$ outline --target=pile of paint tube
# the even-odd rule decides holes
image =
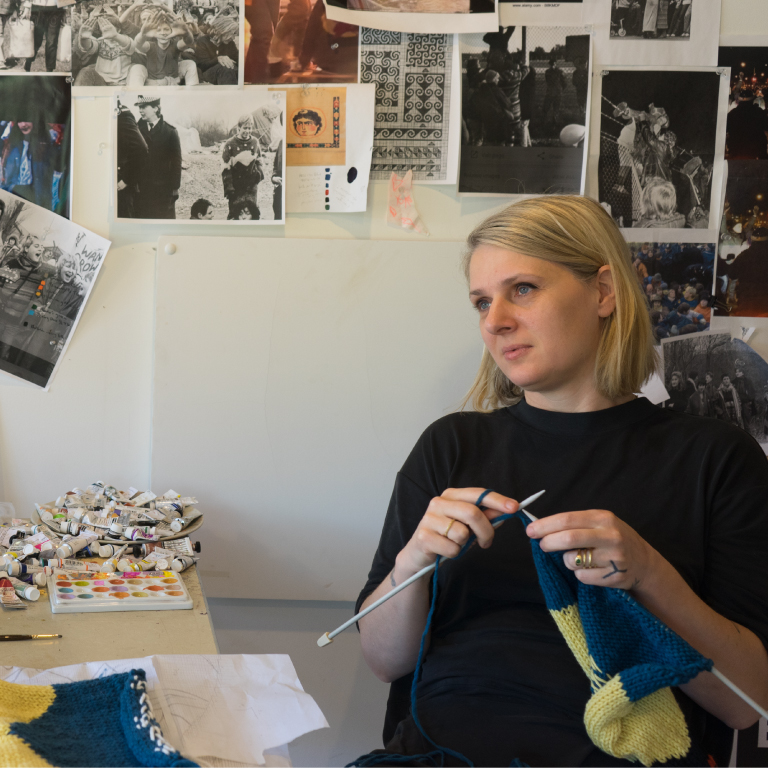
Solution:
[[[150,491],[141,492],[133,487],[123,492],[97,481],[84,489],[76,488],[60,497],[52,504],[35,504],[39,521],[14,517],[0,525],[0,575],[7,574],[7,578],[0,578],[0,602],[4,608],[26,607],[18,598],[34,601],[40,597],[39,589],[54,572],[92,572],[183,571],[196,562],[200,547],[199,542],[192,543],[188,537],[172,538],[203,516],[196,508],[197,498],[182,497],[171,489],[159,497]],[[89,557],[107,558],[103,563],[87,562]]]

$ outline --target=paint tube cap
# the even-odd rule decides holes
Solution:
[[[175,532],[179,532],[185,527],[184,522],[182,518],[176,518],[171,522],[170,526],[171,530]]]
[[[24,546],[23,550],[23,554],[26,555],[30,555],[35,554],[36,550],[33,544],[28,544]]]
[[[34,583],[38,586],[44,586],[46,583],[46,574],[42,572],[37,573],[33,574],[33,579]]]
[[[27,586],[23,591],[23,596],[28,600],[33,601],[37,601],[40,596],[40,591],[34,586]]]
[[[117,565],[119,571],[130,571],[133,564],[130,560],[124,558],[119,560]]]
[[[17,561],[13,560],[6,564],[6,573],[11,576],[16,577],[21,574],[22,568],[22,564]]]
[[[98,557],[109,557],[114,554],[114,549],[112,545],[107,544],[105,545],[100,545],[98,549]]]
[[[115,562],[112,558],[112,560],[106,560],[101,566],[101,570],[106,573],[113,573],[115,570]]]
[[[119,535],[123,533],[124,528],[121,524],[117,522],[110,523],[110,531],[115,534]]]

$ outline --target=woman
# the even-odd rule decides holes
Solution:
[[[0,185],[3,189],[49,210],[52,208],[54,165],[51,139],[45,124],[21,121],[13,124],[9,137],[4,146],[2,154],[2,179]]]
[[[417,694],[419,720],[430,738],[484,766],[508,765],[514,757],[532,766],[629,765],[598,750],[589,740],[582,719],[591,686],[547,612],[532,560],[530,537],[546,552],[563,552],[563,562],[585,584],[623,589],[715,663],[723,674],[764,705],[768,703],[768,527],[765,523],[768,464],[756,441],[733,426],[660,409],[633,395],[655,367],[649,316],[622,236],[600,205],[580,197],[544,197],[518,202],[488,219],[470,235],[466,272],[485,347],[481,368],[468,397],[479,411],[448,415],[427,428],[398,475],[377,553],[357,607],[368,605],[441,555],[452,558],[473,532],[481,545],[440,569],[438,599]],[[429,580],[421,579],[359,621],[363,654],[378,677],[393,684],[385,730],[386,752],[413,755],[431,752],[407,710],[408,675],[414,670],[430,598]],[[727,761],[733,728],[753,725],[758,715],[707,672],[679,688],[678,697],[692,741],[691,760],[702,766],[715,733],[725,735]],[[489,522],[541,488],[548,492],[530,510],[542,519],[524,529],[513,519],[495,531]],[[594,569],[576,566],[577,548],[591,548]],[[477,508],[479,495],[493,488]],[[464,764],[448,756],[445,765]]]

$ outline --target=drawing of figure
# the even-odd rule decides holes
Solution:
[[[292,119],[295,131],[302,138],[311,138],[316,136],[323,128],[323,120],[321,116],[317,111],[308,109],[301,109],[294,115]]]

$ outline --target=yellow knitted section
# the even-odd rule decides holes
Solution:
[[[629,701],[623,688],[619,674],[595,692],[587,703],[584,720],[587,731],[594,744],[603,751],[617,758],[639,761],[647,767],[656,762],[663,763],[673,757],[680,758],[688,754],[691,744],[685,719],[670,689],[662,688],[634,703]]]
[[[564,639],[580,665],[592,684],[593,690],[605,684],[608,680],[603,676],[589,653],[585,635],[579,613],[578,605],[575,603],[558,611],[550,611]]]
[[[0,765],[6,768],[53,768],[50,764],[31,749],[24,741],[9,733],[10,723],[0,723]]]
[[[28,723],[44,714],[55,700],[56,696],[54,689],[50,686],[25,685],[9,683],[0,680],[0,723]]]

